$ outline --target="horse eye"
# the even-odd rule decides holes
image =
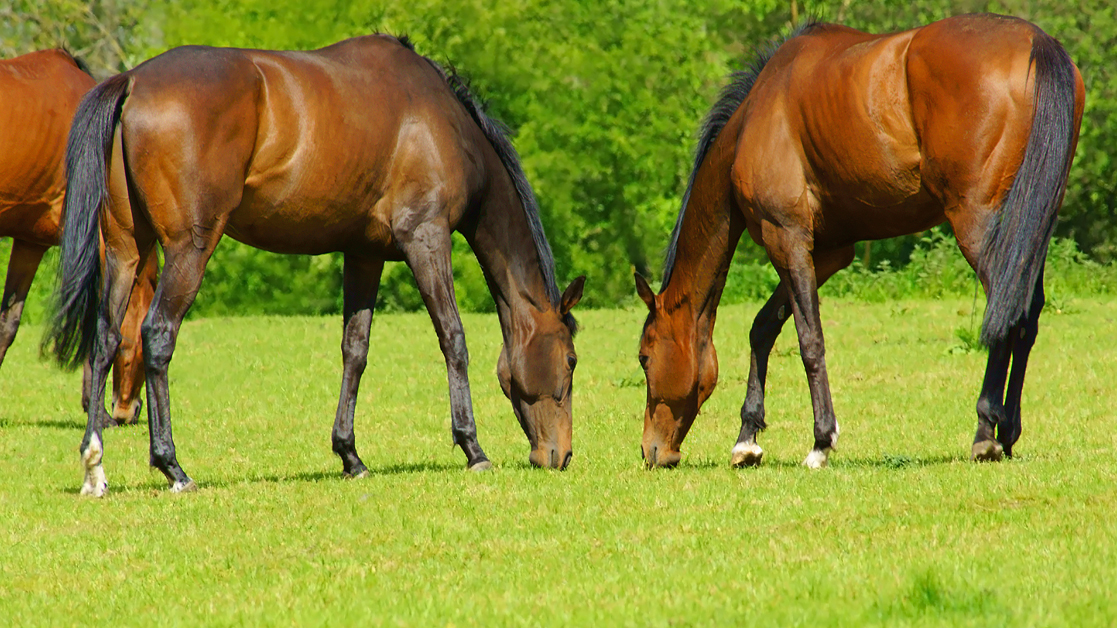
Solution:
[[[568,355],[567,360],[570,370],[574,370],[577,364],[577,357],[574,355]]]
[[[639,360],[642,368],[646,370],[647,369],[648,359],[648,355],[644,354],[640,354],[642,355],[639,355]]]

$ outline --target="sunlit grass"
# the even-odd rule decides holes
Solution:
[[[59,372],[36,359],[38,328],[25,327],[0,372],[0,612],[9,625],[127,624],[468,625],[1113,625],[1117,620],[1117,467],[1113,404],[1115,313],[1112,302],[1075,299],[1071,306],[1044,316],[1025,391],[1024,434],[1012,462],[976,466],[967,460],[985,354],[959,349],[957,330],[973,326],[972,300],[860,303],[825,299],[823,309],[831,382],[843,435],[830,469],[813,473],[799,466],[811,443],[810,403],[792,327],[777,342],[770,371],[765,466],[737,472],[728,468],[748,366],[747,333],[756,304],[722,308],[716,337],[722,380],[684,446],[684,461],[676,471],[645,472],[638,456],[645,388],[634,354],[643,314],[638,309],[583,312],[575,390],[575,457],[564,474],[527,468],[528,446],[493,375],[500,337],[494,315],[465,315],[480,441],[498,468],[492,474],[469,474],[451,443],[444,363],[425,314],[377,316],[358,412],[357,444],[372,477],[344,482],[329,439],[340,375],[340,320],[330,318],[241,318],[188,321],[170,370],[178,458],[202,489],[196,494],[171,496],[161,475],[147,469],[147,425],[107,431],[105,464],[111,492],[104,502],[79,498],[80,375]]]

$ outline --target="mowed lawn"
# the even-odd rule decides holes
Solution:
[[[111,491],[103,502],[79,497],[80,373],[62,373],[36,357],[40,328],[25,327],[0,372],[0,615],[5,625],[351,625],[1114,626],[1117,622],[1117,414],[1114,410],[1117,344],[1117,302],[1075,298],[1045,311],[1025,390],[1023,432],[1015,460],[979,466],[967,461],[985,355],[963,350],[955,330],[976,328],[971,300],[862,303],[824,299],[823,308],[831,383],[843,435],[829,469],[811,472],[799,465],[811,445],[810,401],[791,325],[777,343],[770,370],[764,466],[754,469],[728,469],[747,377],[749,324],[758,305],[722,307],[716,331],[721,383],[688,437],[679,469],[646,472],[639,457],[645,389],[635,354],[644,309],[581,312],[575,389],[575,453],[571,468],[561,473],[528,468],[528,445],[494,376],[500,336],[495,315],[465,315],[480,441],[496,466],[489,474],[467,474],[461,452],[451,448],[445,367],[426,314],[377,316],[358,411],[356,444],[372,476],[346,482],[329,444],[340,376],[340,318],[239,318],[190,321],[183,328],[170,372],[178,460],[201,487],[195,494],[170,495],[161,475],[147,468],[147,424],[107,431],[105,463]]]

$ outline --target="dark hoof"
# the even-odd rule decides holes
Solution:
[[[367,468],[363,464],[359,464],[350,469],[343,472],[343,478],[347,480],[365,478],[369,476],[370,474]]]
[[[1001,461],[1004,455],[1004,447],[999,443],[992,440],[984,440],[973,444],[971,451],[971,460],[977,462],[996,462]]]

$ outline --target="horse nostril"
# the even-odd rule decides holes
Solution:
[[[552,448],[550,451],[550,466],[553,468],[558,468],[558,453],[556,449]]]
[[[658,448],[657,446],[653,446],[651,450],[650,456],[648,462],[649,467],[654,468],[656,465],[657,458]]]
[[[565,456],[562,465],[559,469],[563,469],[567,468],[571,461],[572,457],[572,451],[568,451]]]

